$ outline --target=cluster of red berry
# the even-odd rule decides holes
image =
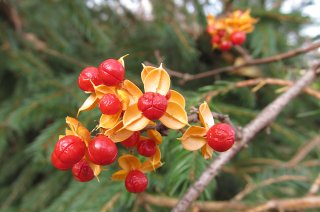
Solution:
[[[118,149],[114,141],[105,135],[101,134],[97,134],[93,139],[89,138],[85,138],[89,132],[75,119],[68,117],[67,120],[77,126],[70,127],[74,131],[73,133],[67,132],[65,136],[61,136],[54,148],[51,159],[54,166],[58,169],[63,171],[71,169],[75,179],[81,182],[86,182],[91,180],[99,174],[100,170],[97,171],[97,165],[102,166],[109,165],[116,161],[118,153]],[[78,79],[78,84],[79,88],[86,92],[90,93],[95,92],[95,88],[100,85],[111,86],[118,86],[124,81],[125,69],[122,63],[114,59],[108,59],[100,64],[98,68],[94,67],[88,67],[82,70]],[[145,139],[141,139],[140,132],[135,132],[129,137],[121,142],[124,147],[129,148],[136,147],[139,154],[146,157],[152,157],[156,152],[156,142],[149,138]],[[128,173],[125,182],[126,187],[129,192],[141,192],[145,190],[148,184],[148,180],[145,174],[138,170],[133,170]],[[113,115],[122,110],[123,104],[116,94],[106,93],[100,99],[99,104],[99,108],[102,114]],[[148,104],[147,100],[142,99],[140,105]],[[149,109],[150,116],[154,115]],[[81,128],[82,132],[79,132],[79,127],[83,127]],[[145,112],[148,113],[148,108]]]
[[[162,144],[162,136],[155,128],[157,120],[170,129],[180,129],[188,125],[188,118],[185,109],[185,98],[178,92],[170,89],[170,78],[168,74],[162,67],[143,66],[141,76],[144,86],[144,93],[132,82],[124,79],[125,75],[125,69],[123,57],[118,60],[110,59],[104,61],[97,67],[88,67],[82,70],[78,79],[78,87],[90,95],[77,112],[93,110],[97,105],[101,113],[99,124],[93,129],[94,135],[75,118],[67,117],[66,122],[68,126],[65,135],[61,135],[54,148],[51,159],[53,166],[62,171],[71,170],[75,179],[81,182],[87,182],[98,176],[103,168],[101,166],[111,165],[116,161],[118,154],[117,142],[121,142],[122,146],[129,150],[129,154],[122,155],[118,159],[118,164],[122,169],[112,175],[112,180],[124,180],[126,189],[132,193],[142,192],[147,188],[148,179],[145,173],[153,171],[162,166],[160,149],[158,145]],[[235,139],[235,133],[231,126],[223,123],[215,124],[211,112],[207,103],[202,103],[199,109],[199,117],[204,127],[196,126],[190,126],[179,139],[187,150],[197,150],[201,148],[202,155],[207,159],[212,157],[213,150],[221,152],[231,148]],[[145,161],[140,163],[140,159],[133,155],[134,151]]]
[[[230,35],[224,30],[220,30],[215,33],[214,34],[211,39],[211,42],[214,47],[218,48],[222,51],[227,51],[231,49],[233,45],[241,45],[245,42],[246,38],[246,33],[244,32],[234,32]],[[208,27],[208,33],[212,32],[212,26],[210,27]]]
[[[52,154],[52,164],[58,169],[64,171],[72,168],[72,173],[75,179],[81,182],[86,182],[91,180],[95,177],[94,172],[90,165],[92,164],[101,165],[108,165],[113,163],[116,159],[118,152],[118,150],[114,142],[107,137],[103,135],[98,135],[90,141],[89,145],[87,147],[85,142],[79,137],[74,135],[67,135],[59,139],[55,146],[54,150]]]
[[[251,32],[253,29],[253,24],[258,21],[250,16],[250,11],[248,10],[244,12],[238,10],[230,13],[225,16],[218,18],[213,17],[215,16],[209,15],[207,19],[208,23],[207,30],[211,37],[211,43],[213,48],[217,48],[223,51],[227,51],[231,49],[235,45],[242,45],[246,40],[246,34]]]

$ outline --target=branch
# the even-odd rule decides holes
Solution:
[[[314,138],[306,144],[302,146],[292,158],[292,159],[285,164],[283,165],[288,168],[289,167],[294,167],[300,162],[313,150],[318,146],[319,146],[320,142],[320,136],[318,136]]]
[[[194,203],[195,208],[196,207],[202,211],[211,211],[232,210],[236,210],[236,211],[249,209],[249,206],[244,203],[239,202],[225,201],[209,201],[211,202],[205,201],[198,201]],[[177,204],[178,200],[178,199],[162,196],[156,196],[144,193],[143,193],[139,195],[140,201],[148,203],[154,205],[162,207],[167,207],[172,208]]]
[[[230,72],[240,68],[251,66],[265,64],[279,61],[303,54],[314,50],[319,48],[320,46],[320,42],[316,42],[306,47],[303,47],[291,50],[287,52],[272,56],[268,57],[250,60],[248,60],[244,63],[239,65],[228,66],[214,69],[204,72],[197,74],[191,75],[193,74],[184,73],[166,68],[167,72],[173,77],[181,78],[180,83],[181,84],[185,84],[186,82],[196,80],[213,76],[222,73],[226,72]],[[144,62],[148,65],[152,65],[154,66],[155,65],[149,62]]]
[[[246,87],[254,85],[258,85],[256,87],[251,90],[255,92],[263,86],[267,84],[274,85],[286,86],[290,86],[290,87],[295,83],[293,82],[288,80],[284,80],[275,78],[255,78],[257,79],[253,79],[242,81],[237,82],[230,85],[225,88],[219,89],[212,91],[207,92],[204,96],[203,98],[207,100],[205,101],[210,101],[212,97],[213,97],[219,94],[219,93],[223,93],[227,92],[236,88]],[[320,99],[320,91],[313,89],[309,87],[306,87],[303,91],[303,92],[318,99]]]
[[[238,201],[242,200],[244,197],[251,193],[255,190],[260,188],[268,186],[272,184],[289,181],[306,181],[308,178],[304,176],[288,175],[285,175],[274,178],[270,178],[263,181],[257,184],[254,184],[250,183],[240,192],[233,198],[233,200]]]
[[[315,196],[313,197],[307,197],[287,199],[282,199],[272,200],[262,204],[256,207],[252,208],[252,204],[243,202],[235,201],[196,201],[194,204],[195,207],[201,211],[248,211],[252,212],[265,211],[269,209],[282,209],[286,210],[293,209],[304,209],[320,207],[320,196]],[[178,201],[178,199],[168,197],[164,196],[157,196],[149,194],[143,193],[138,196],[139,201],[151,204],[156,206],[165,207],[171,208],[175,206]]]
[[[310,188],[310,189],[307,195],[312,196],[313,196],[319,191],[320,187],[320,173],[317,178],[316,178],[314,182]]]
[[[119,193],[121,192],[117,193],[102,207],[101,212],[106,212],[113,208],[115,204],[119,199],[121,197],[121,193]]]
[[[272,209],[279,209],[280,211],[287,210],[297,210],[302,209],[319,208],[320,206],[320,196],[317,196],[313,197],[308,197],[296,198],[280,200],[274,200],[268,201],[268,202],[256,207],[249,210],[247,211],[249,212],[253,212],[268,211]]]
[[[259,132],[273,121],[288,103],[295,97],[309,84],[314,81],[319,73],[319,65],[311,70],[306,72],[293,86],[267,106],[258,116],[243,128],[242,133],[242,139],[240,140],[228,151],[219,155],[209,166],[201,175],[199,179],[191,186],[173,210],[174,212],[181,211],[186,211],[193,201],[198,198],[201,193],[210,182],[218,173],[222,167],[234,157],[243,147],[247,145],[252,138]]]

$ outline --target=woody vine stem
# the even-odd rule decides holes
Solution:
[[[174,212],[186,211],[192,203],[194,201],[198,198],[205,188],[218,173],[224,165],[228,162],[244,147],[249,143],[252,138],[264,128],[270,124],[278,115],[290,101],[296,97],[305,87],[311,83],[316,79],[320,72],[320,64],[318,64],[303,75],[288,91],[281,95],[271,103],[253,120],[242,129],[241,139],[237,141],[235,145],[228,151],[219,155],[209,166],[201,175],[197,181],[192,185],[172,210]]]

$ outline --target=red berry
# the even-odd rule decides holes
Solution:
[[[123,66],[120,62],[115,59],[109,59],[104,61],[98,66],[99,75],[104,84],[108,86],[114,86],[118,85],[124,80],[125,70]]]
[[[145,139],[147,140],[142,140],[138,142],[137,146],[137,150],[139,154],[146,157],[150,157],[154,155],[156,152],[156,144],[153,140],[149,139]]]
[[[235,132],[233,128],[229,125],[224,123],[218,123],[210,128],[207,133],[207,137],[208,145],[214,149],[215,151],[222,152],[226,151],[232,147],[235,141]]]
[[[151,92],[148,92],[139,98],[138,103],[138,107],[141,112],[142,110],[143,115],[150,120],[156,120],[162,117],[164,114],[167,108],[167,104],[168,102],[165,96],[164,96],[160,94]]]
[[[212,34],[215,30],[215,29],[214,25],[211,25],[206,28],[207,33]]]
[[[81,182],[86,182],[92,180],[94,177],[94,173],[88,162],[85,160],[83,159],[77,163],[74,166],[73,164],[72,171],[73,177],[77,180]]]
[[[235,45],[241,45],[245,42],[246,38],[246,34],[243,32],[234,32],[231,36],[231,42]]]
[[[112,94],[105,94],[101,99],[99,104],[99,108],[102,113],[104,114],[111,115],[115,114],[121,110],[122,109],[122,105],[120,101],[116,95]]]
[[[226,32],[225,30],[218,30],[217,33],[218,36],[223,37],[225,36]]]
[[[227,51],[231,49],[232,45],[233,44],[229,41],[222,41],[220,45],[220,50],[223,51]]]
[[[148,185],[148,179],[146,175],[140,171],[138,170],[131,170],[126,177],[125,182],[125,186],[128,192],[134,193],[138,193],[143,192],[145,191]]]
[[[214,35],[211,40],[211,44],[213,45],[216,44],[216,45],[220,44],[221,40],[221,39],[218,35]]]
[[[53,153],[52,157],[53,165],[58,169],[65,167],[69,167],[80,161],[83,157],[85,153],[86,146],[84,142],[78,137],[73,135],[67,135],[60,139],[56,144]],[[60,165],[64,163],[64,166]]]
[[[167,100],[169,100],[171,96],[171,91],[169,90],[165,97],[166,97]]]
[[[103,135],[99,135],[90,141],[88,148],[88,156],[91,161],[96,164],[101,165],[107,165],[113,163],[116,159],[118,152],[118,150],[115,144],[112,140],[107,137]]]
[[[132,148],[136,146],[140,138],[140,133],[141,132],[137,131],[133,133],[130,137],[120,143],[125,147],[128,148]]]
[[[78,78],[78,85],[81,90],[86,91],[93,92],[94,90],[92,83],[97,86],[101,84],[102,84],[102,82],[99,77],[98,74],[98,69],[95,67],[89,66],[91,67],[86,67],[86,68],[82,70]]]
[[[54,151],[53,150],[51,157],[51,162],[56,169],[63,171],[70,169],[72,166],[72,164],[66,164],[61,162],[57,157]]]

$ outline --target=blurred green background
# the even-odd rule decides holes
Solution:
[[[186,73],[196,74],[215,68],[233,64],[240,54],[234,50],[224,53],[210,48],[210,39],[205,30],[208,11],[216,15],[237,9],[251,9],[252,16],[259,19],[254,32],[250,34],[244,46],[255,59],[287,51],[318,39],[316,35],[302,29],[319,21],[311,18],[309,13],[303,13],[304,8],[316,7],[313,1],[298,1],[290,11],[284,11],[285,4],[292,1],[270,0],[209,1],[185,0],[104,1],[22,0],[0,1],[0,211],[98,211],[108,209],[112,211],[131,211],[135,204],[137,210],[169,211],[169,208],[137,203],[137,196],[126,192],[122,182],[111,182],[110,175],[119,168],[114,164],[100,175],[100,183],[95,180],[87,183],[80,183],[73,180],[70,172],[61,172],[53,168],[50,162],[51,151],[60,134],[64,132],[66,116],[75,116],[79,107],[87,97],[77,86],[77,76],[83,68],[90,65],[96,66],[106,58],[118,58],[126,54],[130,54],[126,59],[126,77],[141,86],[140,73],[142,69],[141,63],[148,61],[154,64],[164,63],[166,67]],[[255,183],[285,175],[304,176],[303,180],[287,181],[256,190],[242,200],[253,205],[273,198],[302,196],[308,192],[310,185],[319,173],[319,148],[313,148],[302,161],[292,167],[286,165],[299,149],[319,133],[320,121],[320,100],[303,93],[287,106],[277,119],[254,139],[250,146],[240,153],[207,188],[201,196],[200,200],[229,200],[245,187],[248,182]],[[319,58],[319,52],[253,68],[245,68],[235,73],[222,74],[180,85],[178,79],[172,78],[173,88],[180,91],[187,99],[187,111],[192,106],[198,106],[209,91],[217,91],[209,103],[213,111],[228,114],[236,125],[243,126],[258,114],[260,110],[279,95],[279,86],[267,85],[253,93],[252,87],[236,88],[231,86],[236,82],[258,77],[271,77],[295,81],[301,74],[301,70],[307,68],[311,61]],[[164,166],[148,176],[150,182],[146,193],[179,198],[198,177],[210,161],[205,161],[199,152],[187,152],[176,139],[179,134],[171,131],[161,146]],[[79,118],[91,130],[97,122],[100,112],[96,110],[81,114]],[[311,86],[316,89],[320,89],[319,81]],[[117,196],[109,208],[109,200]],[[125,150],[119,147],[121,155]]]

